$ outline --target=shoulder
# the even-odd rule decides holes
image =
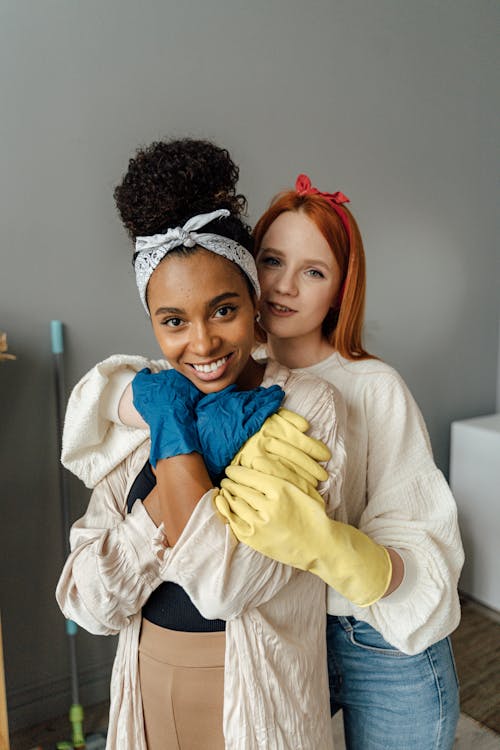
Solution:
[[[378,359],[348,360],[336,354],[326,360],[306,370],[325,379],[336,386],[349,401],[365,401],[368,405],[376,396],[377,402],[397,399],[413,402],[413,398],[403,378],[397,370],[387,363]]]
[[[339,420],[343,424],[345,420],[345,407],[343,398],[338,389],[330,382],[306,371],[298,370],[293,371],[270,358],[267,362],[264,378],[262,385],[266,387],[276,383],[282,387],[286,395],[282,405],[304,417],[317,429],[312,432],[329,430]]]
[[[338,378],[347,377],[354,383],[367,387],[378,387],[387,384],[404,385],[403,379],[396,369],[382,360],[378,359],[348,360],[337,353],[323,362],[319,363],[308,370],[310,372],[333,381]]]
[[[330,382],[314,374],[304,370],[291,370],[275,360],[269,359],[266,364],[266,368],[262,385],[266,387],[275,384],[281,385],[286,394],[286,408],[295,408],[289,404],[293,402],[313,405],[319,402],[333,402],[337,399],[341,399],[338,389]]]
[[[95,365],[84,378],[95,372],[107,377],[124,368],[137,371],[145,367],[149,367],[152,371],[156,372],[163,369],[169,369],[169,364],[163,360],[152,360],[142,355],[114,354],[103,360]]]
[[[378,359],[347,363],[346,370],[350,374],[343,378],[339,388],[345,395],[353,412],[364,413],[367,427],[372,446],[376,444],[379,448],[390,445],[404,446],[408,453],[422,451],[426,455],[432,451],[426,425],[420,409],[405,381],[398,371],[388,364]]]

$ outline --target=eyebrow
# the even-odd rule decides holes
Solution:
[[[228,299],[239,298],[240,294],[236,292],[225,292],[215,297],[206,304],[207,309],[213,308],[221,302]],[[171,307],[167,307],[163,306],[158,308],[155,312],[155,316],[158,316],[168,314],[182,315],[186,312],[183,308]]]
[[[326,263],[318,259],[303,258],[304,265],[316,265],[324,267],[327,270],[331,270],[331,267]],[[273,253],[282,258],[287,254],[283,252],[276,248],[270,247],[260,248],[259,255],[269,252]]]

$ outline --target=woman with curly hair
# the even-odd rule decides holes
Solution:
[[[258,748],[326,750],[331,747],[324,626],[326,614],[325,585],[318,576],[278,563],[237,541],[223,516],[232,492],[247,475],[260,477],[267,490],[284,498],[307,497],[341,523],[345,516],[339,499],[345,459],[342,438],[342,404],[333,388],[315,377],[292,372],[271,360],[262,364],[251,358],[259,287],[249,231],[240,216],[245,200],[235,192],[238,171],[226,151],[204,141],[157,142],[137,153],[115,195],[120,216],[136,246],[134,262],[139,295],[166,361],[151,363],[142,358],[114,357],[97,368],[100,391],[109,371],[120,373],[132,364],[138,372],[132,385],[135,418],[143,429],[107,437],[109,450],[99,451],[101,417],[111,405],[100,404],[101,416],[87,408],[86,398],[94,381],[86,379],[73,391],[68,409],[66,437],[75,423],[85,421],[86,427],[78,433],[83,456],[76,472],[94,488],[86,514],[71,527],[71,551],[57,587],[57,600],[64,614],[94,634],[120,634],[112,678],[107,750],[157,750],[161,748],[254,750]],[[347,591],[362,602],[384,595],[392,572],[387,551],[368,541],[372,575],[359,575],[355,593],[350,573],[346,578]],[[98,447],[90,462],[86,451],[89,441]]]

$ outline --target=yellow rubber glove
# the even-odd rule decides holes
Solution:
[[[251,437],[241,448],[231,462],[231,466],[241,466],[259,470],[264,472],[271,471],[271,467],[276,464],[275,459],[279,459],[279,463],[301,477],[310,485],[316,488],[319,481],[324,481],[329,477],[326,471],[317,461],[329,461],[331,453],[324,443],[305,434],[310,425],[304,418],[286,409],[282,408],[266,420],[260,430]],[[269,459],[273,462],[269,465]]]
[[[221,490],[214,501],[219,512],[227,519],[235,536],[242,542],[263,554],[282,563],[312,572],[353,603],[368,607],[382,597],[388,588],[392,574],[392,564],[387,550],[354,527],[328,518],[323,499],[313,487],[306,493],[286,479],[239,466],[231,466],[226,469],[227,478],[222,480]],[[295,477],[289,472],[293,482]]]

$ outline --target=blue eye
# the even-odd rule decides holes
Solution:
[[[278,258],[272,256],[268,256],[263,258],[258,262],[263,265],[272,267],[276,267],[280,265],[280,262]]]
[[[325,278],[324,274],[323,273],[316,269],[309,269],[306,273],[312,277],[313,278]]]

